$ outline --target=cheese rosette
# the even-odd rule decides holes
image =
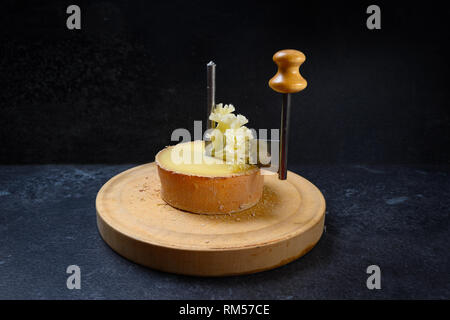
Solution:
[[[210,120],[214,121],[216,125],[213,130],[206,135],[206,138],[211,140],[212,145],[211,153],[214,157],[222,159],[227,163],[237,165],[243,165],[249,162],[249,151],[250,141],[255,139],[255,134],[244,125],[248,123],[248,119],[244,116],[240,114],[236,115],[232,112],[236,111],[232,104],[224,105],[222,103],[216,105],[209,117]]]

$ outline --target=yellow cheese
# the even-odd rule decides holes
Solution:
[[[228,176],[245,173],[245,172],[256,169],[255,165],[227,163],[223,160],[205,155],[205,145],[204,141],[199,140],[193,142],[181,143],[177,145],[169,147],[161,151],[158,155],[158,162],[160,166],[167,170],[187,174],[212,177],[224,176]]]
[[[227,214],[244,210],[253,206],[260,200],[263,191],[264,179],[257,166],[246,164],[238,165],[225,163],[223,160],[206,156],[204,150],[204,141],[194,141],[180,144],[165,148],[156,155],[156,162],[161,183],[161,198],[172,206],[190,212],[206,214]]]
[[[215,131],[210,137],[214,148],[214,157],[208,156],[205,151],[205,142],[200,140],[192,142],[181,143],[164,149],[156,155],[156,162],[161,183],[161,198],[171,206],[190,212],[206,214],[227,214],[244,210],[254,206],[261,198],[263,190],[264,178],[257,166],[248,164],[248,157],[244,151],[248,146],[249,141],[252,137],[251,131],[243,125],[248,121],[244,116],[231,114],[235,109],[231,104],[224,107],[218,105],[209,118],[217,123]],[[222,137],[226,137],[226,144],[221,144]]]

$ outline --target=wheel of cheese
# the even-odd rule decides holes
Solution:
[[[228,214],[243,211],[257,204],[263,193],[264,178],[258,167],[250,165],[233,165],[204,155],[204,141],[195,141],[165,148],[156,155],[156,162],[161,183],[161,198],[170,205],[176,208],[194,213],[207,214]],[[173,159],[178,156],[178,161]],[[190,153],[187,157],[186,152]]]

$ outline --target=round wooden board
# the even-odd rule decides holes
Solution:
[[[280,180],[274,175],[266,175],[262,200],[255,206],[242,212],[226,215],[201,215],[178,210],[166,204],[160,197],[160,183],[155,164],[149,163],[125,171],[112,178],[102,187],[97,196],[96,203],[98,229],[105,242],[121,255],[137,263],[153,268],[173,273],[203,276],[219,276],[245,274],[266,270],[283,265],[300,257],[310,250],[319,240],[323,231],[325,212],[325,201],[320,191],[309,181],[292,172],[288,172],[288,179],[284,181]]]

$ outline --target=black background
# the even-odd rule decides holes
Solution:
[[[271,57],[278,49],[293,48],[303,51],[307,58],[300,71],[308,81],[308,88],[294,96],[291,123],[290,162],[300,163],[449,164],[450,112],[448,106],[448,26],[449,11],[440,3],[383,2],[303,1],[285,2],[239,1],[76,1],[2,2],[0,28],[0,163],[125,163],[153,161],[155,153],[170,142],[170,134],[176,128],[183,127],[193,130],[193,120],[205,120],[205,64],[211,59],[217,63],[217,102],[234,103],[238,112],[248,116],[252,128],[278,128],[282,98],[266,84],[276,71]],[[373,3],[381,6],[382,30],[366,29],[366,7]],[[74,3],[81,7],[82,30],[66,29],[66,7]]]

